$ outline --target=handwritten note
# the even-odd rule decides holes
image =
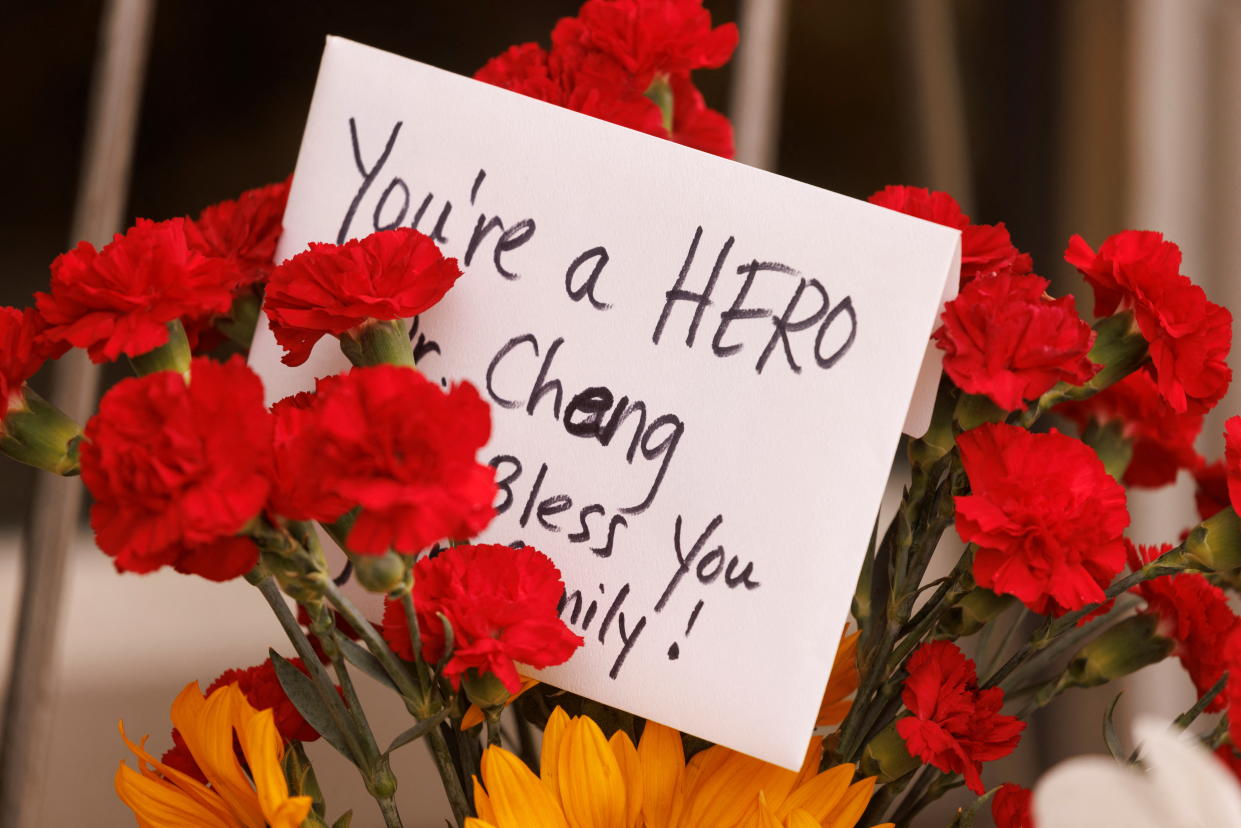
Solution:
[[[945,292],[955,290],[959,233],[628,130],[342,39],[329,37],[292,186],[278,258],[292,256],[312,241],[342,241],[387,228],[414,225],[459,259],[466,274],[441,304],[412,323],[411,343],[420,369],[436,382],[471,381],[493,406],[493,435],[483,458],[497,469],[498,515],[481,540],[535,545],[558,563],[567,585],[561,616],[587,643],[566,665],[541,672],[548,682],[789,768],[799,766],[811,731],[907,409],[912,432],[924,430],[939,364],[922,359]],[[334,340],[324,339],[304,367],[286,368],[270,332],[261,323],[251,358],[273,399],[312,387],[314,378],[347,368]],[[920,366],[926,379],[912,407]]]

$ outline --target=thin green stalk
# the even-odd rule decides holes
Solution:
[[[361,763],[366,759],[355,727],[340,698],[335,691],[335,687],[302,629],[286,603],[272,575],[266,575],[254,583],[268,603],[307,669],[319,695],[334,723],[346,741],[355,763]]]
[[[501,710],[493,709],[485,710],[485,716],[488,746],[501,746],[502,742],[502,735],[500,723]]]
[[[1182,544],[1106,588],[1104,601],[1092,604],[1055,619],[1048,619],[1039,631],[998,670],[986,680],[983,687],[993,687],[1003,681],[1014,671],[1025,664],[1038,653],[1049,646],[1056,638],[1075,627],[1078,621],[1096,610],[1109,600],[1124,593],[1137,584],[1181,571],[1180,567],[1169,567],[1160,563],[1178,555],[1185,549]]]
[[[460,779],[457,774],[447,743],[440,728],[436,727],[430,730],[426,737],[434,760],[439,770],[448,799],[458,826],[463,826],[465,821],[473,812],[469,804]]]
[[[393,797],[387,797],[378,800],[379,804],[385,823],[386,828],[404,828]]]
[[[423,649],[419,624],[410,589],[402,589],[400,593],[400,603],[407,621],[412,650],[415,657],[414,662],[420,686],[424,692],[428,692],[431,684],[431,675],[423,656]]]

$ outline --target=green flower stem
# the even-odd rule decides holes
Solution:
[[[287,604],[273,577],[263,572],[257,579],[247,576],[265,598],[310,674],[321,700],[344,738],[356,763],[361,763],[366,759],[355,727],[331,680],[310,643]]]
[[[501,746],[502,739],[501,735],[500,718],[503,708],[490,708],[485,711],[485,716],[488,746]]]
[[[378,800],[381,811],[387,828],[402,828],[403,825],[393,797],[388,797]]]
[[[410,637],[415,666],[421,690],[425,693],[429,693],[432,679],[428,666],[423,658],[423,651],[419,624],[410,589],[407,588],[400,590],[399,600],[406,619]]]
[[[335,583],[329,580],[326,586],[326,596],[333,606],[357,632],[397,686],[412,714],[420,720],[435,714],[430,704],[440,701],[423,695],[399,660],[370,623],[343,593]],[[471,813],[463,786],[440,728],[431,728],[426,737],[455,817],[460,826]],[[428,692],[434,692],[429,686]]]

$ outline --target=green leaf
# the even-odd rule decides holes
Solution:
[[[343,813],[333,824],[332,828],[349,828],[351,824],[353,814],[352,809]]]
[[[1105,713],[1103,724],[1103,738],[1110,755],[1117,761],[1124,761],[1124,749],[1116,730],[1114,719],[1114,713],[1120,699],[1124,695],[1122,690],[1113,699]]]
[[[444,707],[437,713],[430,717],[419,722],[414,726],[408,729],[397,736],[385,751],[385,755],[390,754],[397,749],[424,736],[448,717],[449,707]]]
[[[312,679],[273,650],[269,650],[269,655],[279,682],[286,695],[301,715],[325,740],[350,761],[355,762],[346,740],[334,721],[323,700],[316,685]]]
[[[398,688],[376,657],[368,650],[342,635],[338,639],[341,652],[347,661],[372,678],[378,681],[399,694]]]

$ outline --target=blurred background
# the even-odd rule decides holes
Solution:
[[[1082,293],[1061,256],[1071,232],[1095,243],[1128,226],[1162,230],[1185,250],[1185,271],[1220,304],[1241,306],[1241,0],[713,0],[706,1],[717,22],[740,21],[744,53],[750,32],[760,32],[762,44],[723,69],[694,76],[712,106],[738,117],[740,159],[859,199],[892,182],[950,190],[977,222],[1006,222],[1016,243],[1061,292]],[[349,3],[215,0],[157,3],[141,101],[131,182],[122,222],[197,213],[202,207],[288,175],[294,165],[325,34],[335,33],[466,75],[513,43],[546,39],[556,19],[576,12],[577,0]],[[52,732],[37,749],[42,782],[30,791],[29,825],[132,825],[110,786],[123,749],[113,726],[123,716],[131,733],[150,733],[157,753],[167,745],[167,705],[186,680],[209,681],[225,667],[258,663],[281,634],[257,596],[243,584],[217,586],[171,574],[116,577],[85,536],[71,552],[52,699]],[[48,279],[47,263],[69,246],[103,3],[46,2],[8,5],[0,35],[0,75],[7,78],[0,220],[0,303],[25,306]],[[1100,718],[1110,696],[1079,695],[1042,715],[1019,752],[987,775],[1030,785],[1040,769],[1070,754],[1101,751]],[[4,681],[19,585],[18,534],[30,506],[34,474],[8,463],[0,472],[0,681]],[[1183,484],[1130,500],[1139,541],[1169,540],[1192,521],[1191,491]],[[1145,709],[1175,715],[1192,703],[1192,690],[1175,664],[1164,664],[1129,682],[1121,719]],[[400,756],[403,810],[412,826],[442,825],[439,785],[415,745]],[[1225,414],[1241,411],[1236,391],[1209,418],[1200,451],[1216,457]],[[343,768],[319,772],[342,780],[327,788],[328,801],[367,803]],[[942,816],[927,814],[923,824],[945,824]]]

